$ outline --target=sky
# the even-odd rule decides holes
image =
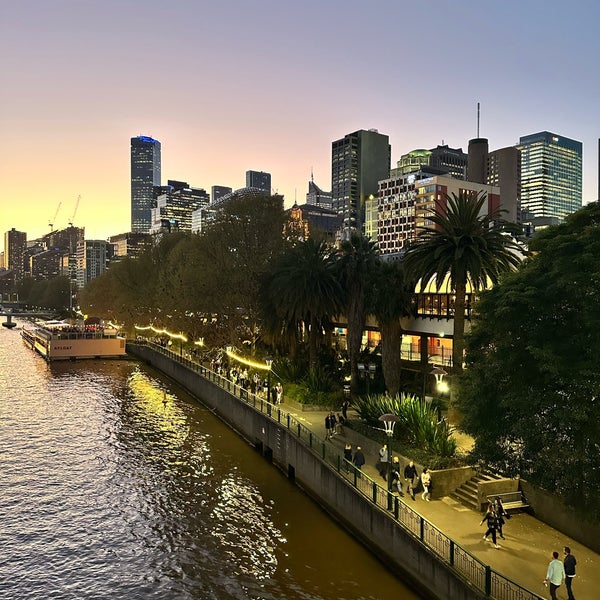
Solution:
[[[600,34],[600,4],[595,0],[556,1],[552,0],[302,0],[0,0],[0,233],[15,227],[33,239],[69,223],[86,228],[86,239],[101,239],[130,230],[130,138],[141,134],[155,137],[162,145],[162,183],[173,178],[210,191],[212,184],[243,188],[247,169],[271,172],[273,189],[285,196],[285,204],[304,203],[311,172],[320,188],[331,190],[331,142],[357,130],[374,128],[390,137],[393,167],[405,152],[444,143],[467,150],[468,140],[477,136],[477,102],[481,103],[480,136],[488,138],[490,150],[516,144],[521,136],[545,130],[584,142],[584,204],[598,199],[598,138],[600,134]]]

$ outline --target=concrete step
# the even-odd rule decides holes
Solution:
[[[479,506],[477,500],[477,498],[465,493],[459,488],[450,494],[451,497],[465,505],[476,510],[479,510]]]

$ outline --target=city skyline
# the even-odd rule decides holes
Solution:
[[[130,138],[140,135],[152,136],[162,144],[162,183],[174,178],[208,190],[213,186],[244,187],[246,170],[271,172],[273,189],[285,196],[286,207],[304,202],[311,174],[322,189],[331,190],[331,143],[353,131],[374,128],[390,138],[393,168],[401,155],[417,148],[432,148],[442,143],[467,150],[468,140],[477,136],[476,103],[481,102],[480,136],[488,138],[490,150],[518,144],[520,137],[547,130],[583,142],[583,204],[597,199],[599,115],[596,105],[600,84],[595,63],[600,47],[595,30],[600,7],[581,1],[567,7],[557,2],[495,2],[491,4],[434,2],[425,7],[382,1],[368,7],[353,1],[307,2],[295,7],[271,0],[251,6],[237,0],[206,6],[182,2],[94,0],[25,0],[0,7],[0,48],[2,55],[0,178],[2,182],[1,221],[2,233],[14,227],[34,238],[44,235],[60,201],[55,228],[66,227],[81,196],[74,225],[85,227],[87,239],[102,239],[130,230]]]

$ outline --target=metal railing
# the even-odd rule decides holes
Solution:
[[[420,541],[426,549],[434,554],[474,587],[490,598],[496,600],[543,600],[543,597],[521,586],[509,578],[493,570],[465,549],[413,509],[399,497],[385,488],[344,458],[335,447],[318,436],[288,413],[259,395],[250,392],[223,376],[216,373],[204,366],[167,348],[146,340],[138,340],[127,343],[145,345],[194,371],[280,424],[285,427],[350,484],[358,492],[379,508],[383,510],[404,530]]]

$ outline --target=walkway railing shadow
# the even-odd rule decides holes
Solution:
[[[543,600],[543,597],[527,589],[488,566],[415,511],[398,496],[388,490],[352,464],[344,459],[336,447],[322,439],[280,407],[269,402],[264,398],[247,390],[197,362],[152,342],[138,339],[127,343],[145,345],[179,363],[226,390],[237,398],[284,426],[342,477],[357,491],[379,508],[387,513],[397,526],[410,534],[473,586],[487,597],[498,600]]]

